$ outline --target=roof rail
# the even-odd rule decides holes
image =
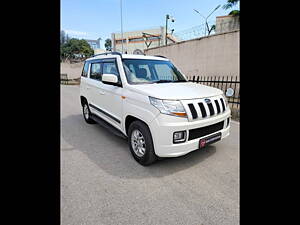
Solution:
[[[118,52],[104,52],[106,53],[102,53],[91,56],[93,57],[101,55],[109,55],[107,54],[115,55],[119,55],[122,59],[122,53]]]
[[[153,56],[158,57],[167,58],[167,57],[159,55],[155,55]]]

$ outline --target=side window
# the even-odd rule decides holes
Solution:
[[[92,63],[91,66],[90,78],[93,79],[101,81],[102,76],[101,71],[101,63]]]
[[[103,73],[106,74],[114,74],[118,76],[119,78],[119,74],[117,69],[116,64],[115,62],[104,62],[103,65]]]
[[[89,66],[89,62],[85,62],[82,72],[81,76],[86,77],[87,77],[88,73]]]

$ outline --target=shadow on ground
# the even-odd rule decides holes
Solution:
[[[71,151],[78,150],[85,154],[90,160],[106,172],[114,176],[125,178],[136,179],[158,177],[162,177],[170,175],[197,165],[215,153],[216,149],[214,145],[208,146],[204,149],[194,151],[184,156],[173,158],[169,158],[163,159],[147,167],[144,167],[137,163],[131,155],[127,142],[127,141],[113,134],[108,130],[97,124],[92,125],[86,124],[81,115],[72,115],[61,119],[61,137],[67,144],[73,146],[68,148],[62,148],[62,151]],[[63,157],[67,157],[69,155],[65,153]]]

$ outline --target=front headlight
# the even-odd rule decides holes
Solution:
[[[162,113],[164,114],[176,116],[181,117],[187,117],[187,115],[183,106],[180,101],[176,100],[163,100],[155,98],[149,96],[150,103],[155,107]]]

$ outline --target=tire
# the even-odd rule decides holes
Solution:
[[[96,122],[92,119],[91,118],[91,112],[88,105],[87,101],[86,100],[83,104],[82,110],[83,114],[83,116],[85,120],[88,124],[95,124]]]
[[[153,163],[157,160],[157,156],[155,154],[152,137],[151,133],[147,125],[140,121],[135,121],[130,124],[128,131],[128,142],[130,150],[135,160],[139,163],[144,166],[147,166]]]

